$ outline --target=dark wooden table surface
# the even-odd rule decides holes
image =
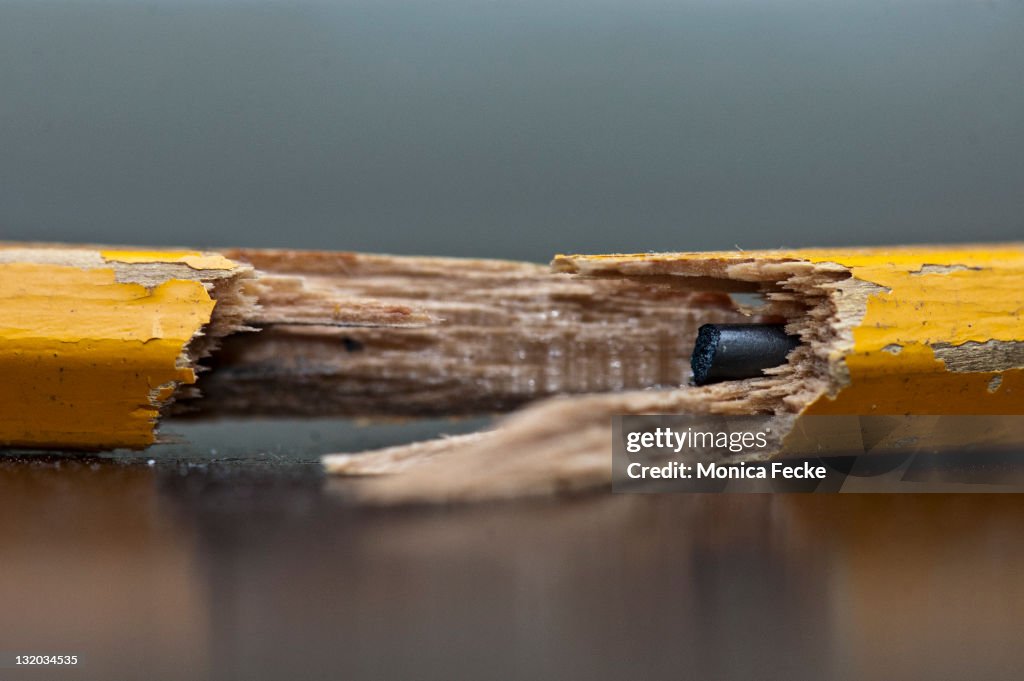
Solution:
[[[185,426],[189,440],[142,456],[121,454],[97,457],[9,456],[0,460],[0,652],[79,654],[79,667],[41,670],[0,669],[0,679],[560,679],[685,678],[716,679],[1018,679],[1024,667],[1024,498],[1014,494],[784,495],[595,494],[578,498],[458,507],[366,509],[348,503],[344,483],[323,479],[311,453],[421,436],[407,425],[364,429],[321,424],[293,450],[268,443],[280,428]],[[453,424],[440,430],[467,429],[474,424]]]

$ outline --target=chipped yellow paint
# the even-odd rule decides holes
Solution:
[[[1024,247],[1016,243],[968,246],[909,246],[884,248],[783,250],[556,257],[554,266],[563,269],[570,261],[598,263],[603,266],[636,262],[662,264],[678,261],[736,263],[753,260],[834,263],[849,269],[852,277],[882,288],[867,298],[865,316],[853,330],[853,350],[837,360],[846,364],[850,380],[833,395],[822,396],[805,410],[805,414],[1024,414],[1024,367],[1002,371],[952,372],[932,349],[938,345],[957,347],[969,342],[1024,342]]]
[[[809,414],[948,415],[966,414],[1024,414],[1024,370],[1018,368],[999,372],[953,372],[946,370],[945,364],[936,357],[929,346],[911,343],[897,355],[884,351],[856,351],[844,357],[850,373],[850,383],[834,397],[822,396],[804,411]],[[991,389],[992,381],[998,375],[1002,381],[995,390]]]
[[[116,262],[132,264],[143,263],[183,263],[196,270],[218,269],[225,270],[230,270],[236,267],[237,263],[219,254],[206,254],[196,251],[150,251],[128,250],[105,250],[100,252],[101,257],[108,262]]]
[[[113,269],[87,269],[61,265],[18,262],[0,265],[0,445],[36,448],[141,448],[154,442],[155,418],[177,384],[195,382],[193,369],[178,364],[186,345],[209,320],[215,304],[200,281],[170,280],[150,290],[138,284],[116,282]]]
[[[932,350],[938,345],[959,346],[969,342],[1024,342],[1024,248],[1017,246],[875,249],[795,252],[813,262],[835,262],[851,269],[852,276],[885,289],[869,297],[864,318],[853,330],[854,350],[844,358],[851,380],[835,396],[823,396],[807,408],[806,414],[1024,414],[1024,367],[1004,371],[951,372]],[[991,389],[993,378],[1001,378],[997,388]]]

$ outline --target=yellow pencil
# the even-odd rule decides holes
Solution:
[[[210,415],[436,416],[521,410],[485,433],[362,456],[325,457],[327,469],[340,474],[406,472],[378,486],[381,497],[476,498],[579,488],[607,484],[611,416],[650,413],[774,414],[784,430],[812,415],[1024,414],[1024,246],[1014,244],[581,256],[556,256],[550,268],[527,263],[314,252],[228,249],[220,253],[28,244],[0,245],[0,444],[9,447],[64,449],[142,448],[158,440],[157,421],[181,404]],[[759,375],[700,386],[691,384],[690,355],[701,324],[779,324],[796,344],[783,363]],[[470,461],[501,461],[475,477]],[[440,461],[458,462],[461,473],[453,477]]]

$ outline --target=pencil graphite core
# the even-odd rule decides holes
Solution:
[[[788,355],[799,343],[799,338],[785,334],[784,325],[762,324],[704,324],[699,329],[691,361],[695,385],[703,385],[719,381],[761,377],[764,370],[784,363]]]

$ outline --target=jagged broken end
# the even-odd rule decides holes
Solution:
[[[687,375],[673,384],[580,395],[564,395],[541,400],[499,421],[494,427],[471,438],[453,438],[356,455],[325,456],[323,462],[328,472],[340,476],[374,476],[351,483],[340,480],[333,485],[361,502],[382,504],[453,503],[572,493],[609,487],[611,480],[611,419],[617,415],[675,413],[772,414],[775,431],[783,435],[806,406],[833,391],[846,379],[839,359],[852,343],[852,328],[862,319],[869,288],[850,285],[849,269],[832,263],[812,263],[798,258],[766,255],[647,255],[603,257],[559,256],[552,268],[578,285],[602,287],[605,295],[615,296],[616,291],[607,288],[610,281],[646,287],[651,298],[659,291],[685,292],[687,323],[678,325],[675,338],[698,377],[712,359],[699,351],[690,358],[691,347],[713,348],[697,339],[715,332],[704,323],[749,321],[781,323],[802,342],[782,365],[765,371],[763,377],[694,386]],[[762,301],[755,311],[728,296],[733,292],[755,293]],[[735,459],[771,457],[771,452],[740,455]],[[729,300],[729,318],[723,320],[722,300]],[[670,303],[678,308],[683,298],[677,297]]]

